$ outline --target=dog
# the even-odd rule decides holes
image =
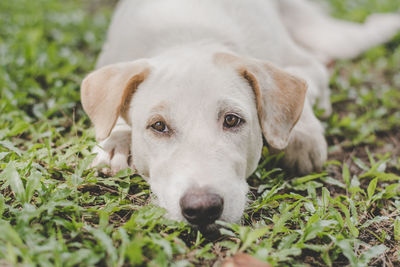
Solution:
[[[147,0],[124,0],[119,3],[113,16],[106,41],[97,62],[97,68],[84,79],[81,86],[81,99],[83,107],[93,123],[99,145],[92,151],[97,154],[92,166],[108,164],[113,173],[128,167],[133,168],[148,181],[158,205],[166,209],[169,218],[188,222],[205,232],[215,226],[215,221],[240,222],[247,200],[248,187],[246,180],[255,170],[261,156],[263,137],[273,153],[284,152],[283,162],[286,168],[302,174],[320,170],[327,158],[327,144],[324,137],[324,128],[312,111],[315,104],[328,115],[331,111],[328,83],[329,75],[326,64],[332,60],[352,58],[371,47],[389,40],[400,28],[400,14],[373,14],[363,24],[341,21],[330,17],[310,0]]]

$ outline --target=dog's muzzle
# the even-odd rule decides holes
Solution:
[[[217,194],[212,192],[208,189],[204,188],[200,188],[192,188],[187,191],[180,200],[180,204],[182,215],[186,218],[188,222],[192,224],[200,227],[200,228],[214,223],[218,219],[219,219],[222,213],[224,204],[223,198]]]

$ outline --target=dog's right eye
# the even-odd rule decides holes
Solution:
[[[230,128],[234,128],[240,125],[243,121],[240,117],[234,114],[227,114],[224,119],[224,123],[223,124],[224,128],[228,129]]]
[[[151,125],[152,129],[153,129],[158,132],[163,133],[168,133],[169,131],[168,127],[166,126],[164,122],[160,121],[159,121],[155,122],[155,123]]]

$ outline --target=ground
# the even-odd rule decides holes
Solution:
[[[322,172],[303,177],[291,177],[283,170],[279,169],[279,157],[269,155],[265,147],[259,168],[249,180],[251,187],[250,202],[241,225],[224,224],[223,237],[211,242],[185,224],[163,219],[164,210],[150,204],[149,187],[143,179],[126,169],[113,177],[103,177],[87,167],[93,158],[90,152],[95,143],[93,129],[79,102],[79,86],[82,79],[93,67],[101,47],[110,18],[114,1],[42,0],[0,1],[0,238],[0,266],[130,266],[134,265],[175,266],[210,265],[238,252],[245,252],[277,266],[400,266],[400,34],[387,44],[374,48],[353,61],[338,61],[332,64],[332,100],[335,113],[324,121],[329,148],[329,159]],[[361,22],[371,12],[391,12],[400,10],[400,2],[395,0],[324,0],[334,16]]]

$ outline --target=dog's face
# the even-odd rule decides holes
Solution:
[[[255,103],[255,96],[247,81],[238,76],[234,69],[219,67],[211,59],[193,58],[185,66],[175,58],[161,58],[153,62],[151,72],[132,98],[130,113],[130,119],[132,127],[132,153],[133,163],[138,171],[149,179],[152,191],[156,195],[159,205],[167,209],[170,217],[179,220],[185,218],[195,224],[213,220],[205,217],[220,218],[227,221],[239,221],[245,206],[247,189],[245,178],[251,174],[257,166],[262,146],[262,136]],[[196,208],[203,209],[204,216],[195,216]]]
[[[148,60],[112,65],[99,70],[88,76],[82,86],[82,103],[95,125],[97,138],[101,140],[108,136],[118,116],[122,116],[132,126],[131,153],[134,167],[148,180],[159,205],[167,210],[169,217],[178,220],[186,220],[202,229],[206,229],[218,219],[233,222],[239,222],[245,207],[248,188],[246,179],[255,169],[260,157],[262,145],[262,133],[271,146],[278,149],[284,148],[288,141],[290,132],[301,114],[306,87],[304,82],[264,62],[241,58],[228,54],[193,54],[184,52],[177,55],[173,53]]]

